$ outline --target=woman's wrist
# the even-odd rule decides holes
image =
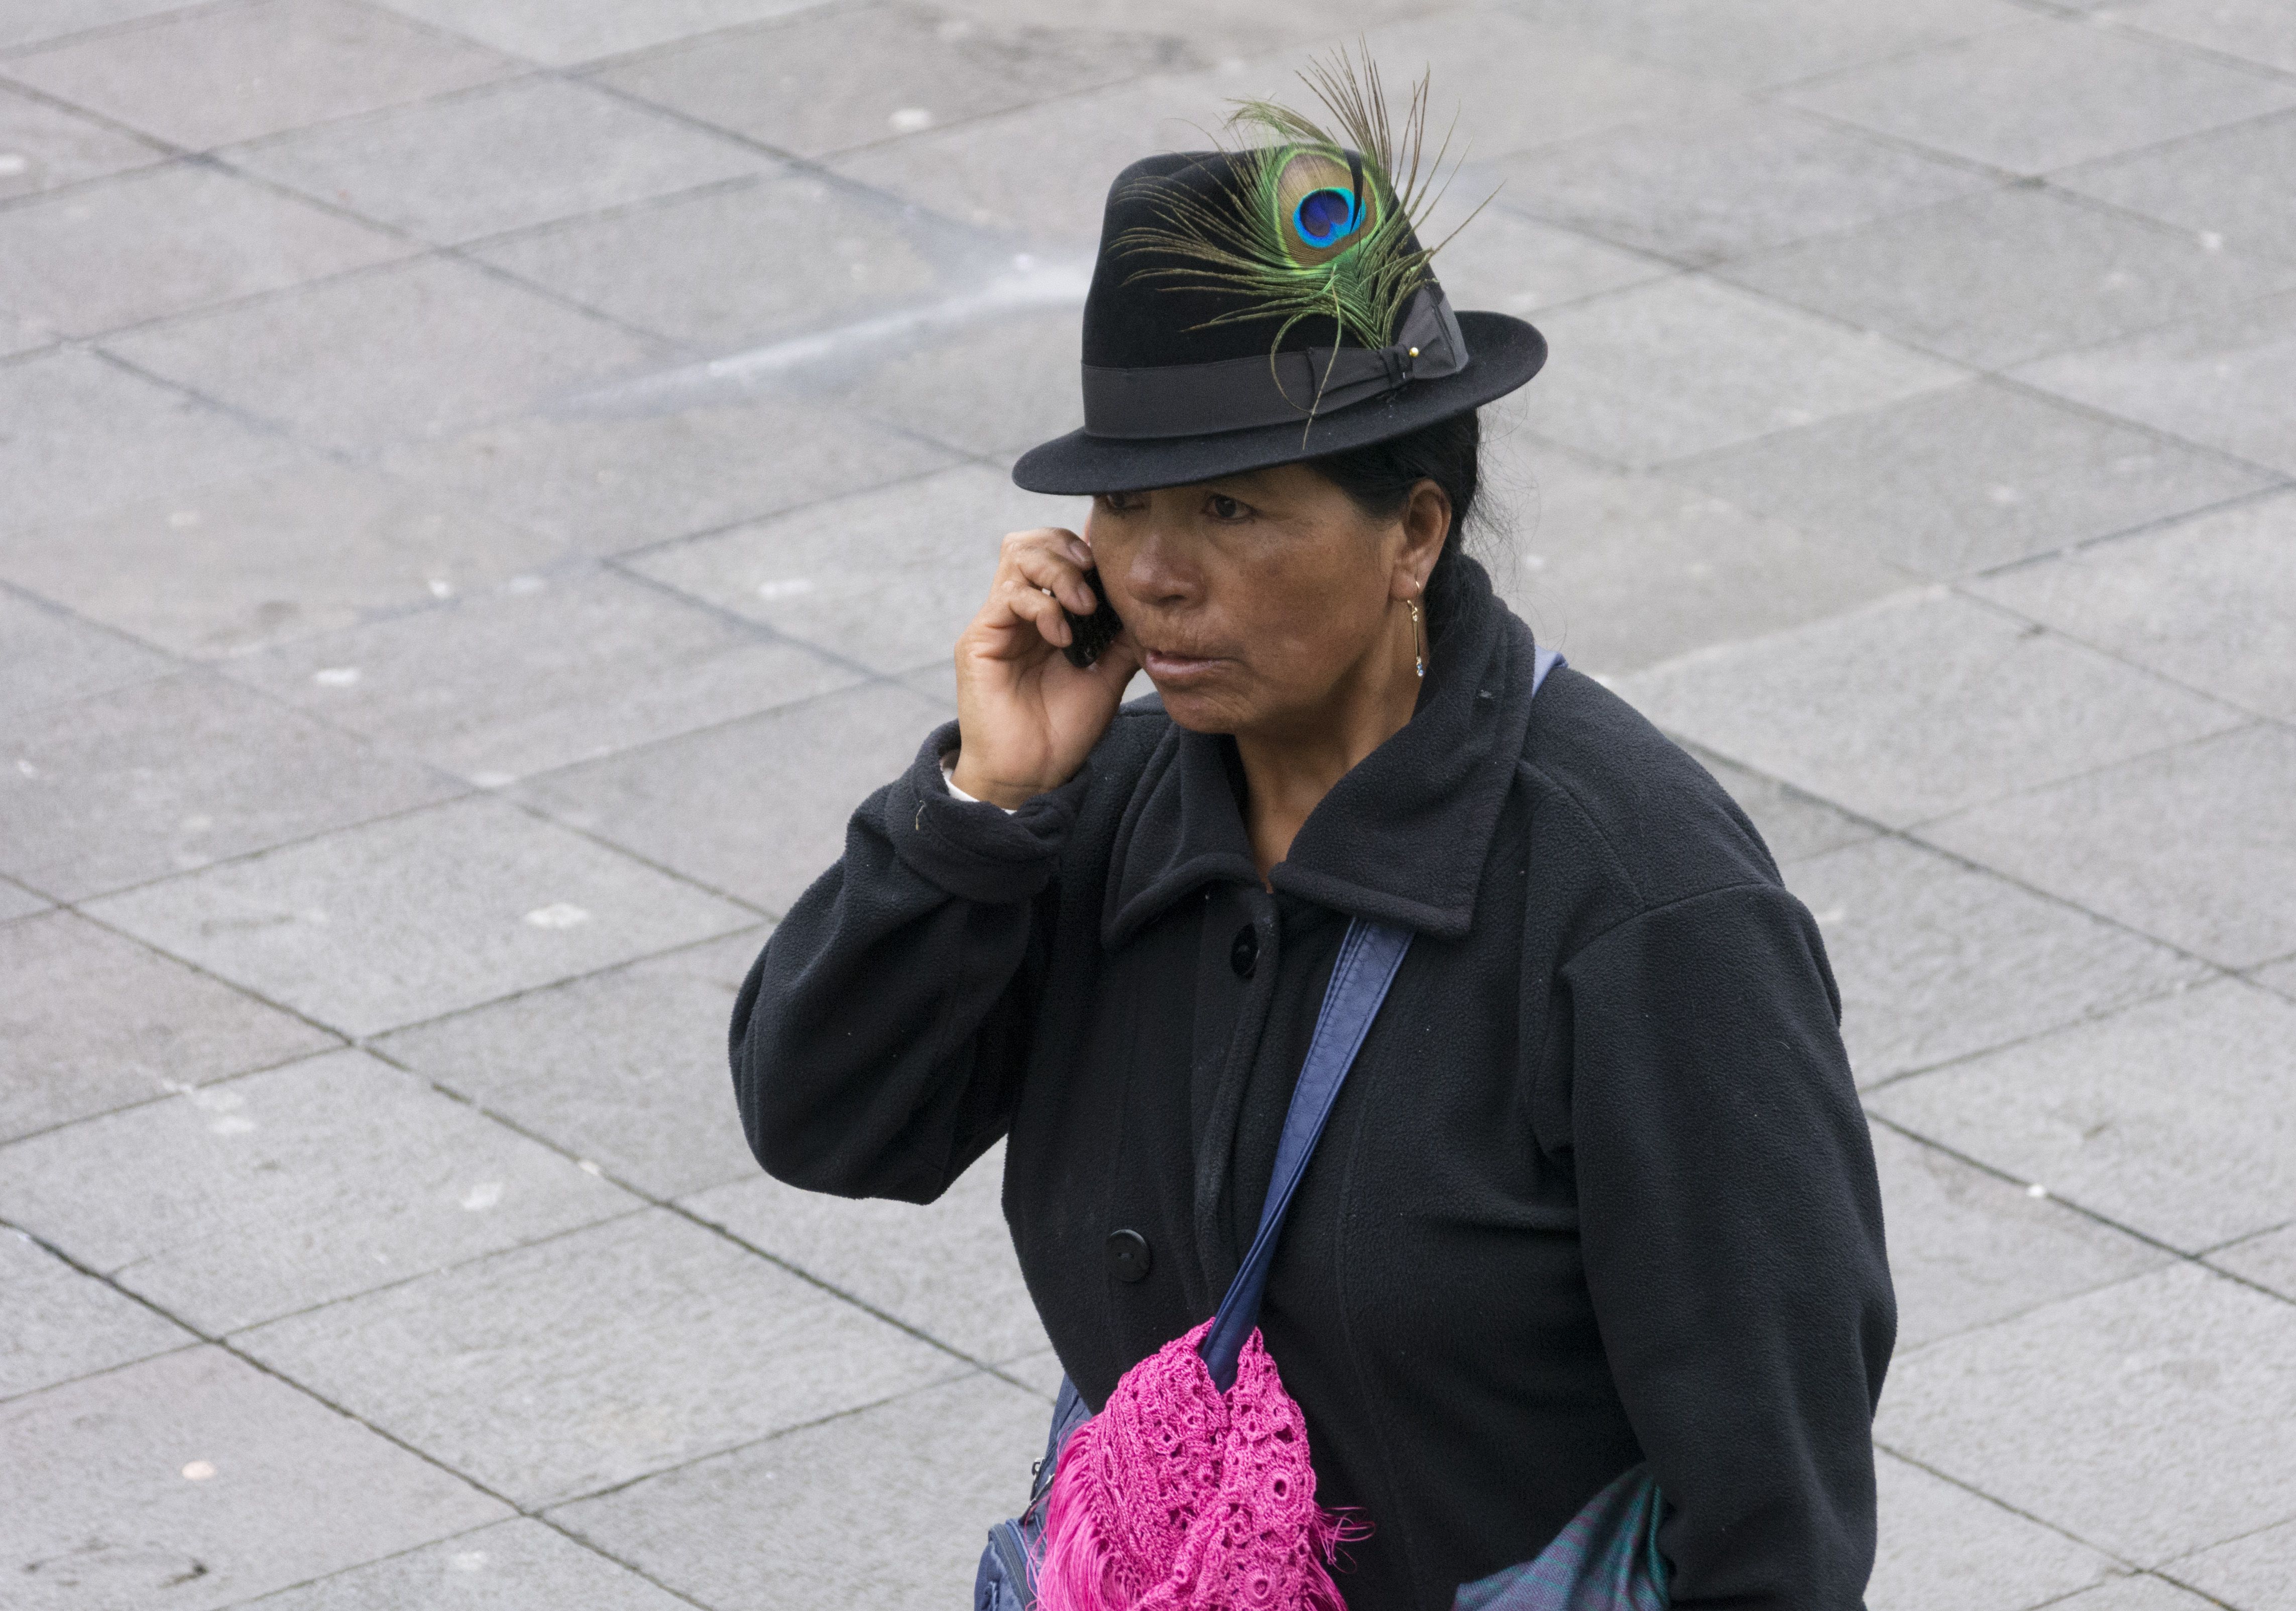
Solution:
[[[961,747],[957,751],[945,753],[941,763],[943,774],[952,790],[968,800],[994,804],[1010,812],[1047,790],[1010,784],[981,776],[978,770],[966,768],[964,754]]]

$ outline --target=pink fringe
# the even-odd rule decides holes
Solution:
[[[1366,1530],[1317,1506],[1304,1424],[1256,1329],[1242,1347],[1234,1385],[1225,1396],[1218,1393],[1196,1349],[1209,1320],[1128,1371],[1100,1413],[1077,1430],[1062,1452],[1050,1492],[1036,1580],[1038,1611],[1346,1611],[1328,1568],[1341,1543]]]

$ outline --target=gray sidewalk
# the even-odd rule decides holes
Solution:
[[[1827,934],[1882,1170],[1904,1328],[1877,1428],[1883,1512],[1874,1611],[2289,1611],[2296,1594],[2296,10],[2285,0],[1513,0],[1513,4],[950,0],[939,9],[775,0],[12,0],[0,9],[0,1593],[8,1607],[953,1608],[986,1525],[1021,1495],[1058,1375],[1012,1266],[990,1160],[931,1210],[809,1198],[762,1178],[742,1146],[722,1058],[731,995],[776,916],[837,852],[844,815],[951,711],[947,652],[1007,529],[1078,517],[1009,487],[1011,456],[1074,420],[1078,305],[1108,178],[1360,29],[1393,80],[1428,68],[1471,152],[1447,210],[1499,195],[1439,265],[1456,301],[1531,316],[1553,343],[1547,374],[1494,414],[1495,571],[1538,629],[1693,746],[1748,806]]]

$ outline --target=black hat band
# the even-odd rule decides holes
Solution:
[[[1439,286],[1429,284],[1413,296],[1395,341],[1385,348],[1311,348],[1194,365],[1129,367],[1082,367],[1085,430],[1090,436],[1119,439],[1173,439],[1294,423],[1398,390],[1411,381],[1452,375],[1465,366],[1469,355],[1456,316]]]

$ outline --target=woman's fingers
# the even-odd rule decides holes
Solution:
[[[1027,538],[1041,538],[1047,540],[1017,543],[1008,537],[1002,569],[1024,579],[1029,585],[1057,597],[1063,605],[1079,614],[1089,613],[1096,603],[1075,554],[1081,545],[1063,531],[1020,534]],[[1089,549],[1083,554],[1089,561]]]

